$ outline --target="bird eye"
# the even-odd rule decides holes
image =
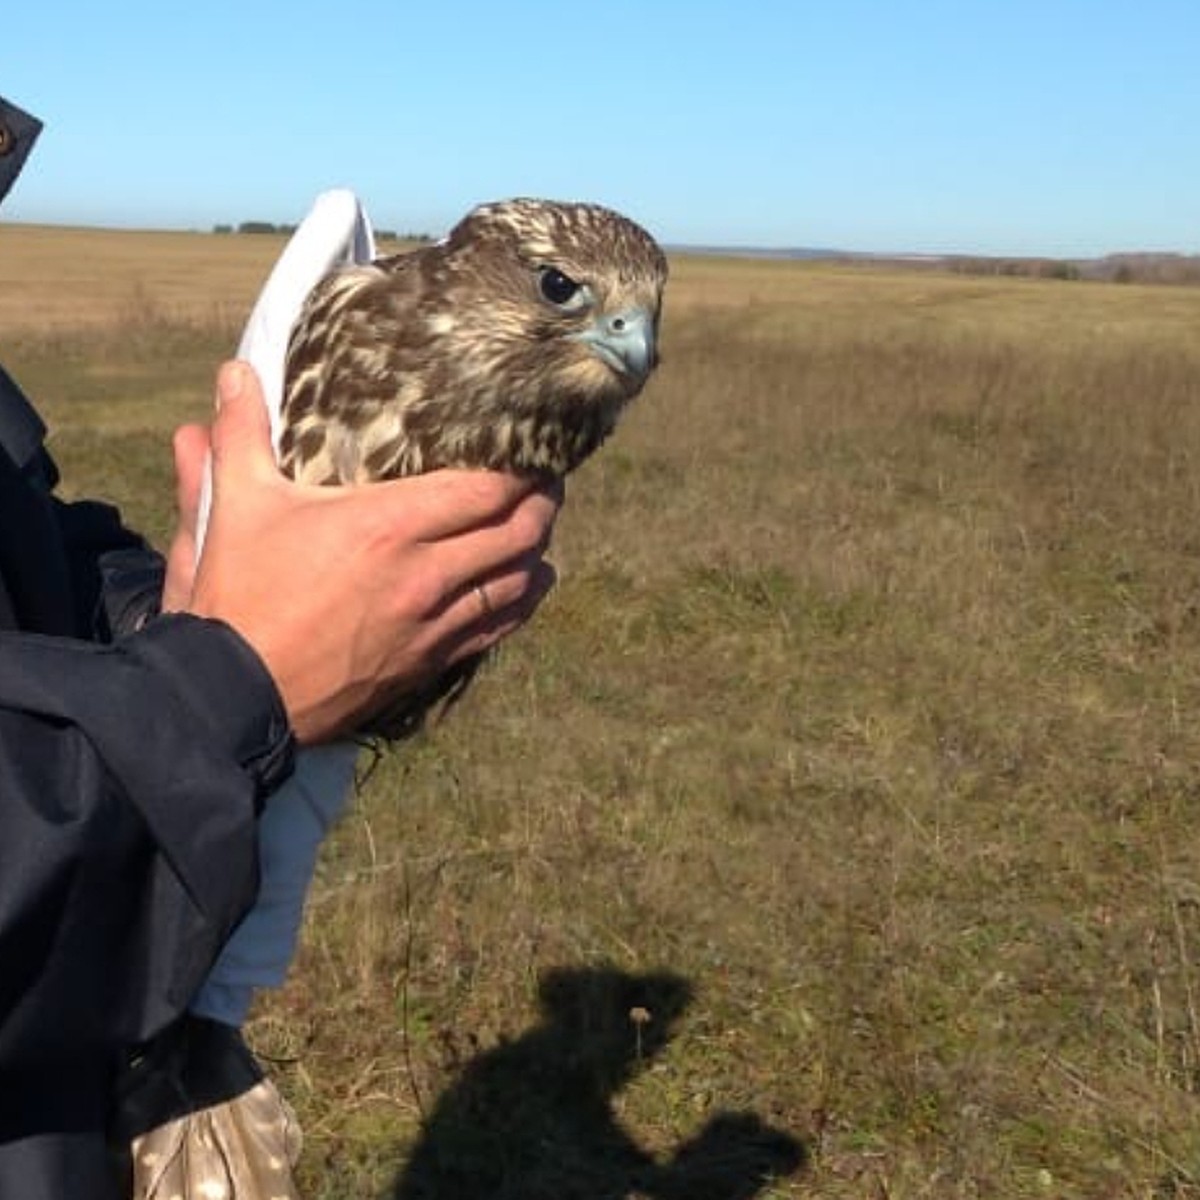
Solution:
[[[562,272],[553,267],[543,267],[540,273],[540,290],[543,297],[551,303],[560,306],[569,304],[579,293],[581,285]]]

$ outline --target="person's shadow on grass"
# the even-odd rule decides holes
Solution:
[[[770,1127],[753,1113],[719,1113],[663,1162],[640,1147],[619,1124],[611,1107],[612,1098],[635,1075],[646,1068],[672,1035],[674,1025],[692,997],[687,981],[669,973],[631,975],[612,969],[558,969],[545,974],[538,989],[543,1021],[517,1039],[482,1053],[468,1062],[429,1114],[410,1159],[394,1185],[393,1200],[614,1200],[635,1195],[661,1200],[752,1200],[772,1178],[793,1173],[805,1163],[805,1147],[788,1133]]]

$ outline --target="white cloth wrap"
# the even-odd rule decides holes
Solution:
[[[301,750],[292,778],[268,800],[259,824],[260,887],[256,903],[230,938],[191,1006],[194,1013],[234,1025],[243,1024],[257,989],[280,985],[284,980],[296,946],[306,896],[322,839],[344,808],[351,790],[358,747],[349,742]],[[339,266],[370,261],[376,255],[371,225],[356,195],[343,189],[322,193],[284,249],[254,307],[241,339],[238,356],[253,364],[261,382],[270,413],[273,442],[278,447],[285,358],[290,331],[309,292],[322,277]],[[207,477],[202,495],[197,548],[202,544],[209,509],[210,489]]]

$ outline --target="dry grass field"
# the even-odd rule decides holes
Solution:
[[[561,583],[533,625],[510,644],[449,722],[379,762],[323,857],[293,980],[261,1004],[250,1031],[307,1127],[303,1182],[313,1200],[370,1196],[407,1200],[747,1200],[1061,1197],[1166,1200],[1200,1192],[1200,290],[1009,280],[729,260],[677,260],[669,293],[663,369],[611,444],[573,480],[555,544]],[[280,242],[267,238],[0,229],[0,355],[48,414],[67,490],[112,496],[159,539],[170,527],[169,429],[206,409],[212,374]]]

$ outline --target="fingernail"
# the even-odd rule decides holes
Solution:
[[[216,399],[218,412],[224,400],[237,400],[241,394],[244,386],[244,370],[240,362],[228,362],[222,367],[219,375]]]

